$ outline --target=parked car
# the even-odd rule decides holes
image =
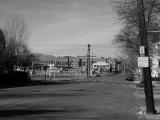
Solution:
[[[95,72],[95,77],[100,77],[101,75],[102,74],[98,71]]]
[[[125,79],[127,81],[134,81],[134,73],[130,72],[128,73],[127,74],[127,75]]]

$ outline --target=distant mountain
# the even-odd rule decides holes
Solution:
[[[70,62],[71,61],[79,61],[79,57],[80,58],[84,61],[88,60],[86,59],[88,58],[84,56],[80,57],[68,56],[58,56],[48,55],[37,53],[38,54],[34,54],[36,58],[40,59],[38,60],[47,61],[54,61],[54,60],[58,61],[63,60],[63,61],[67,61],[69,57]],[[108,59],[108,58],[104,58],[104,57],[99,58],[93,57],[92,59],[92,56],[90,60],[92,61],[92,60],[96,62],[97,61],[106,62],[106,59]],[[109,58],[109,59],[109,62],[112,63],[117,59],[113,58]]]
[[[39,60],[44,60],[48,61],[53,60],[68,60],[68,58],[71,60],[76,60],[77,58],[78,57],[68,56],[58,56],[48,55],[42,54],[36,53],[38,54],[34,54],[36,58],[41,59]]]

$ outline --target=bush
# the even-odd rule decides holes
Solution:
[[[10,85],[21,85],[27,83],[31,81],[31,78],[28,72],[18,71],[14,71],[9,73],[4,73],[0,75],[0,80],[1,78],[0,82],[1,84]]]

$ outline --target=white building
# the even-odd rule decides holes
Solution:
[[[48,67],[46,73],[47,75],[51,76],[57,73],[60,73],[61,69],[57,68],[56,68],[54,64],[47,64]]]
[[[49,66],[48,70],[51,70],[55,69],[55,65],[53,64],[47,64],[48,68]]]
[[[103,62],[95,62],[97,63],[93,63],[93,67],[92,65],[93,69],[96,68],[106,68],[108,71],[109,67],[109,63]]]

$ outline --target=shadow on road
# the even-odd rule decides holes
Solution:
[[[10,85],[12,84],[8,85],[7,84],[3,85],[0,85],[0,89],[8,88],[19,87],[32,86],[47,85],[55,85],[68,84],[75,83],[75,81],[67,80],[53,81],[46,81],[42,80],[44,81],[40,80],[35,80],[37,81],[31,81],[27,83],[20,84],[16,84]]]
[[[19,115],[17,116],[30,115],[39,114],[50,113],[55,112],[53,113],[63,112],[67,112],[67,110],[0,110],[0,117],[6,117],[13,116],[13,115],[15,116]]]
[[[82,109],[78,109],[74,110],[76,109],[71,110],[73,109],[68,109],[56,110],[52,110],[42,109],[36,110],[32,110],[28,109],[30,110],[21,109],[19,110],[0,110],[0,117],[7,117],[18,116],[31,115],[35,115],[50,114],[55,115],[56,116],[59,112],[59,114],[70,113],[74,113],[83,112],[86,111]]]
[[[17,98],[21,98],[26,97],[30,98],[43,97],[77,97],[87,95],[84,93],[46,93],[48,92],[44,93],[46,92],[42,93],[43,92],[39,93],[24,93],[26,94],[22,93],[19,93],[15,94],[17,93],[5,94],[0,95],[1,100],[2,99]]]

